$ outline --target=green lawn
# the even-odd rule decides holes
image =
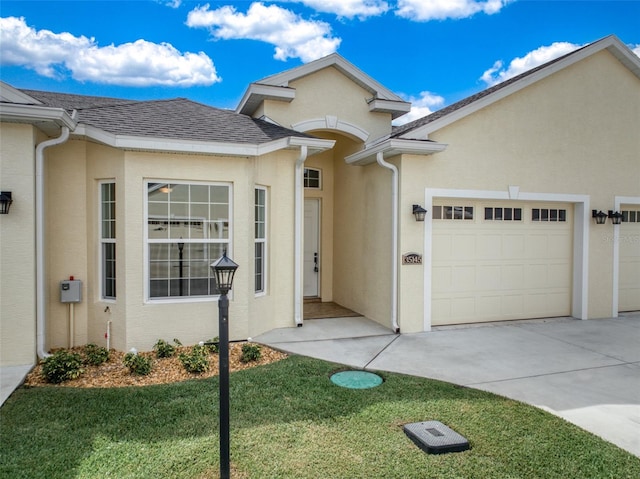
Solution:
[[[381,386],[366,390],[351,390],[332,385],[328,376],[340,367],[332,363],[294,356],[281,362],[231,374],[231,446],[232,478],[485,478],[616,478],[640,478],[640,459],[558,418],[530,406],[483,392],[436,381],[382,372],[385,381]],[[45,387],[19,389],[0,410],[0,478],[209,478],[218,477],[218,378],[169,385],[118,389],[88,389]],[[404,435],[402,424],[438,419],[469,439],[471,450],[440,455],[425,454]]]

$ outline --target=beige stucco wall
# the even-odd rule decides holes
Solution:
[[[402,199],[400,208],[402,221],[401,251],[416,250],[423,253],[423,232],[417,231],[408,214],[412,203],[424,201],[425,188],[440,188],[506,191],[510,185],[519,186],[520,192],[589,195],[592,209],[604,210],[613,209],[615,195],[640,196],[640,136],[637,131],[640,120],[640,80],[607,52],[603,51],[530,86],[525,89],[432,134],[429,138],[449,145],[445,152],[422,158],[406,157],[402,160]],[[589,244],[588,317],[593,318],[610,316],[612,304],[613,242],[613,227],[609,221],[604,227],[589,223]],[[417,302],[410,304],[402,300],[402,322],[412,321],[412,330],[421,328],[422,306]],[[403,267],[401,271],[401,289],[403,296],[420,284],[419,273],[412,267]]]
[[[36,362],[35,326],[36,308],[35,285],[35,192],[34,180],[36,132],[32,126],[22,124],[0,123],[0,190],[12,192],[13,202],[9,214],[0,216],[0,362],[1,366],[32,364]]]
[[[146,180],[201,182],[228,182],[232,184],[232,233],[229,256],[240,265],[230,297],[230,338],[243,339],[276,327],[290,326],[293,318],[293,211],[294,165],[298,152],[290,150],[270,154],[260,158],[248,158],[124,151],[80,140],[72,140],[47,152],[47,230],[48,348],[68,346],[69,306],[59,302],[59,281],[72,275],[83,282],[83,302],[74,306],[75,325],[74,344],[78,345],[93,342],[104,346],[107,322],[111,320],[111,346],[119,350],[149,350],[158,339],[170,341],[177,338],[186,345],[216,337],[218,328],[217,301],[208,299],[149,301],[145,296],[145,230],[144,211],[146,199],[144,184]],[[116,186],[117,299],[101,300],[99,276],[99,186],[101,180],[115,180]],[[268,292],[262,295],[254,294],[254,186],[265,186],[268,192]]]
[[[375,164],[363,167],[349,166],[342,160],[336,160],[335,165],[334,277],[334,297],[335,301],[374,320],[387,327],[391,327],[391,252],[392,230],[391,199],[392,172]],[[336,151],[336,158],[343,158],[355,152],[359,145],[351,143]]]

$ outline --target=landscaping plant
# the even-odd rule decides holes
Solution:
[[[240,359],[243,363],[247,363],[253,361],[258,361],[261,356],[261,347],[257,344],[247,343],[242,345],[242,353]]]
[[[109,352],[106,348],[97,346],[96,344],[91,343],[84,346],[84,362],[89,365],[98,366],[106,362],[109,358]]]
[[[154,346],[153,349],[156,353],[156,358],[164,358],[173,357],[176,352],[176,346],[181,346],[180,340],[174,339],[175,346],[167,342],[162,339],[159,339]]]
[[[48,382],[56,384],[79,377],[84,371],[82,367],[83,363],[82,357],[77,353],[66,350],[58,350],[52,355],[43,360],[42,374]]]
[[[124,356],[123,361],[124,365],[129,368],[131,373],[137,375],[148,375],[151,371],[152,367],[152,363],[151,359],[147,357],[133,352],[129,352]]]
[[[190,352],[180,354],[179,358],[186,370],[191,373],[201,373],[207,371],[209,368],[209,361],[207,357],[207,350],[204,346],[196,345],[191,348]]]

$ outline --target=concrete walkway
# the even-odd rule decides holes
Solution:
[[[640,314],[626,314],[618,318],[580,321],[570,318],[559,318],[434,328],[433,332],[395,335],[388,329],[362,317],[306,320],[303,327],[272,330],[255,338],[255,341],[286,352],[308,356],[347,365],[354,368],[395,372],[436,379],[492,392],[536,406],[559,416],[640,457]]]

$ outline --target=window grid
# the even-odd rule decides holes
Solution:
[[[103,299],[116,299],[116,207],[115,182],[105,182],[100,184],[100,240],[101,246],[100,250],[101,258],[101,295]]]
[[[205,297],[219,294],[213,273],[210,268],[210,264],[222,255],[229,245],[230,217],[230,184],[180,183],[164,183],[148,182],[147,187],[147,226],[149,299],[159,299],[193,297]]]
[[[622,213],[622,222],[635,223],[640,223],[640,210],[624,210],[620,213]]]
[[[474,206],[433,206],[432,217],[435,220],[474,220]]]
[[[267,245],[266,232],[267,226],[266,207],[267,193],[265,188],[261,187],[255,187],[255,200],[254,215],[255,229],[254,233],[255,239],[255,293],[264,293],[266,290],[266,249]]]
[[[484,219],[488,221],[522,221],[522,208],[498,207],[485,207],[485,214]]]
[[[315,189],[321,189],[321,170],[313,168],[304,168],[304,188]]]
[[[567,217],[565,209],[534,208],[532,211],[532,215],[531,217],[533,222],[565,222]]]

